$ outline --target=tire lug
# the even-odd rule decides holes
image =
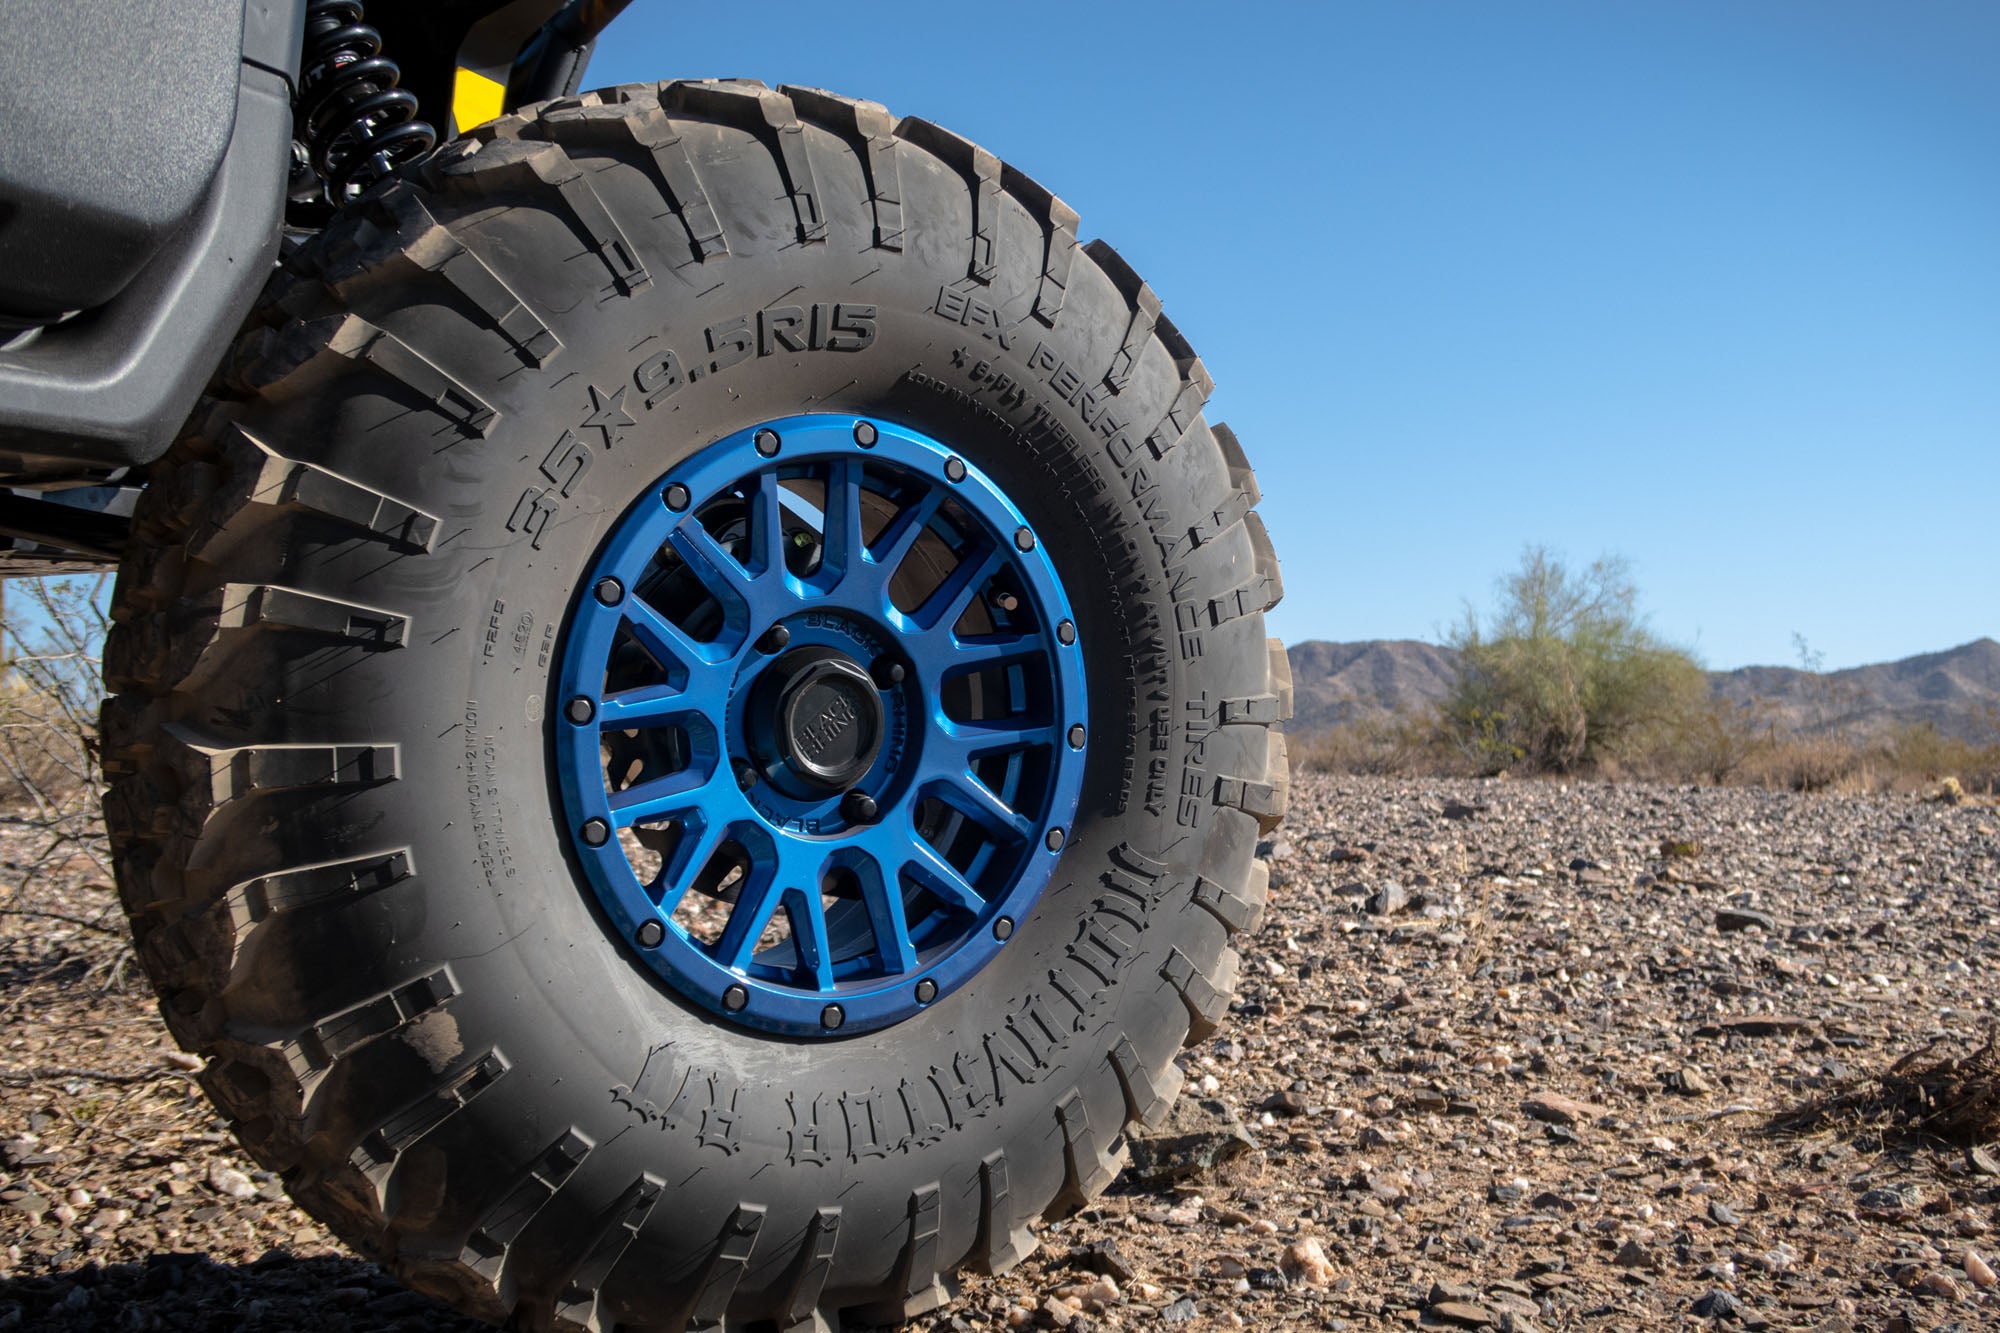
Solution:
[[[598,847],[603,846],[609,841],[610,829],[608,823],[601,818],[595,817],[585,820],[579,831],[582,840],[587,846]]]
[[[781,443],[778,433],[766,428],[757,431],[753,438],[754,448],[759,455],[767,458],[776,456],[780,449]]]
[[[1010,938],[1014,930],[1015,924],[1012,918],[1003,916],[994,921],[992,932],[995,939],[1004,941]]]
[[[934,1000],[937,994],[937,986],[933,980],[927,978],[917,983],[915,990],[915,997],[918,1003],[927,1004]]]
[[[747,791],[753,788],[759,780],[759,775],[755,766],[745,759],[736,759],[733,764],[733,772],[740,790]]]
[[[837,1004],[829,1004],[824,1009],[821,1016],[822,1026],[828,1030],[838,1029],[844,1022],[845,1015],[842,1007]]]
[[[777,624],[770,627],[756,642],[755,646],[758,651],[768,655],[780,652],[789,644],[791,635],[788,627],[782,624]]]
[[[1016,529],[1013,539],[1015,547],[1022,552],[1028,552],[1034,550],[1036,543],[1035,536],[1031,529],[1026,526],[1022,526]]]
[[[856,423],[853,429],[853,436],[857,444],[863,448],[871,448],[878,442],[878,429],[870,422],[862,421]]]
[[[664,494],[664,501],[668,509],[675,512],[681,512],[687,509],[690,502],[690,495],[687,487],[679,483],[675,483],[668,486]]]
[[[886,691],[901,683],[905,679],[906,673],[904,666],[890,654],[885,654],[876,658],[869,668],[870,676],[879,688]]]
[[[726,989],[723,996],[724,1007],[731,1012],[739,1011],[746,1007],[748,999],[747,991],[741,984],[733,984]]]
[[[639,946],[648,949],[657,947],[664,939],[664,928],[659,921],[646,921],[640,925],[635,933],[635,939]]]
[[[1049,851],[1054,852],[1060,851],[1065,844],[1066,838],[1064,830],[1060,828],[1051,828],[1045,838],[1045,845]]]
[[[571,722],[578,725],[588,724],[595,717],[595,704],[586,696],[576,696],[570,700],[565,709],[566,715]]]
[[[864,824],[874,822],[878,812],[877,802],[865,791],[854,789],[844,794],[839,807],[842,817],[851,824]]]
[[[1074,724],[1068,729],[1067,737],[1069,745],[1074,749],[1082,749],[1086,741],[1086,728],[1081,724]]]
[[[625,594],[623,586],[617,578],[605,577],[598,581],[594,589],[595,595],[601,604],[608,606],[615,606],[623,600]]]
[[[1056,631],[1056,636],[1059,642],[1066,646],[1074,644],[1076,640],[1076,630],[1072,621],[1065,619],[1058,624]]]
[[[959,458],[954,456],[947,459],[944,468],[945,474],[948,480],[954,483],[962,482],[968,473],[965,463]]]

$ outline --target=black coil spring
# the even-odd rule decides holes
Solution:
[[[329,200],[338,204],[354,190],[362,189],[430,151],[437,141],[433,127],[415,119],[419,105],[414,95],[397,87],[401,71],[395,62],[381,55],[381,33],[364,23],[361,0],[309,0],[300,86],[298,123],[314,169],[325,183]]]

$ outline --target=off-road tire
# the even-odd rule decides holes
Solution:
[[[201,1082],[255,1159],[352,1246],[471,1314],[524,1327],[807,1329],[908,1318],[946,1301],[957,1269],[1005,1270],[1035,1246],[1029,1223],[1076,1208],[1112,1181],[1127,1124],[1157,1121],[1181,1086],[1175,1053],[1222,1021],[1238,971],[1230,936],[1257,927],[1267,886],[1254,844],[1285,812],[1289,672],[1262,619],[1281,591],[1250,468],[1230,431],[1202,417],[1211,379],[1144,283],[1047,190],[945,129],[814,90],[680,81],[618,88],[503,118],[372,193],[284,264],[210,394],[143,494],[106,651],[106,810],[139,953],[175,1039],[208,1059]],[[1051,887],[992,964],[926,1011],[876,1035],[788,1041],[722,1023],[637,966],[582,885],[551,794],[547,689],[575,583],[614,518],[678,459],[761,418],[816,410],[874,414],[946,439],[1006,488],[1046,538],[1078,611],[1093,717],[1084,799]]]

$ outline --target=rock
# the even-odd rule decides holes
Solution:
[[[1711,1200],[1707,1211],[1710,1219],[1719,1225],[1733,1227],[1741,1225],[1741,1219],[1734,1209],[1720,1199]]]
[[[1385,884],[1367,899],[1366,910],[1370,914],[1380,916],[1394,915],[1407,909],[1410,902],[1408,891],[1399,884],[1391,882]]]
[[[1722,1020],[1719,1026],[1726,1032],[1749,1037],[1763,1037],[1794,1034],[1808,1030],[1811,1025],[1809,1020],[1792,1016],[1757,1015]]]
[[[1697,841],[1689,839],[1668,837],[1661,840],[1659,846],[1659,853],[1664,859],[1695,859],[1701,855],[1702,845]]]
[[[1287,1246],[1280,1260],[1280,1270],[1290,1281],[1317,1287],[1326,1286],[1334,1279],[1335,1269],[1317,1238],[1307,1236]]]
[[[1309,1108],[1306,1098],[1300,1094],[1289,1090],[1283,1090],[1270,1095],[1260,1105],[1260,1109],[1273,1112],[1286,1117],[1292,1117],[1305,1114]]]
[[[1606,1114],[1605,1108],[1556,1093],[1539,1093],[1523,1099],[1520,1110],[1532,1118],[1556,1125],[1570,1126],[1593,1121]]]
[[[1169,1184],[1202,1177],[1220,1165],[1255,1149],[1257,1145],[1233,1109],[1221,1101],[1183,1097],[1177,1102],[1164,1125],[1158,1130],[1137,1132],[1130,1137],[1133,1177],[1141,1183],[1151,1185]]]
[[[1073,1307],[1054,1297],[1046,1297],[1040,1303],[1036,1312],[1038,1320],[1043,1326],[1050,1328],[1068,1328],[1076,1319],[1079,1312]]]
[[[2000,1161],[1982,1147],[1975,1146],[1968,1150],[1967,1157],[1968,1164],[1975,1173],[1989,1177],[2000,1176]]]
[[[1890,1188],[1873,1188],[1864,1192],[1857,1201],[1857,1207],[1862,1214],[1890,1218],[1899,1218],[1911,1215],[1923,1206],[1922,1192],[1914,1184]]]
[[[257,1194],[257,1187],[245,1173],[218,1161],[211,1164],[208,1170],[206,1180],[211,1189],[228,1198],[238,1200],[250,1199]]]
[[[1646,1248],[1637,1239],[1627,1239],[1618,1251],[1613,1261],[1617,1267],[1636,1269],[1652,1267],[1652,1258]]]
[[[38,1225],[50,1206],[46,1198],[38,1194],[30,1192],[9,1200],[8,1207],[25,1215],[28,1219],[28,1226]]]
[[[1764,912],[1737,908],[1724,908],[1715,913],[1715,924],[1719,932],[1726,934],[1740,932],[1754,927],[1769,935],[1775,935],[1780,927],[1774,917]]]
[[[1491,807],[1485,803],[1469,804],[1452,800],[1444,803],[1440,814],[1447,820],[1460,821],[1467,820],[1489,811]]]
[[[1367,860],[1369,854],[1362,848],[1343,846],[1336,846],[1325,853],[1323,859],[1329,864],[1354,864]]]
[[[1983,1289],[1995,1288],[1997,1279],[1994,1269],[1975,1251],[1968,1249],[1963,1257],[1962,1266],[1967,1276],[1976,1287]]]
[[[1072,1250],[1068,1257],[1070,1266],[1108,1277],[1120,1283],[1130,1283],[1136,1275],[1136,1271],[1115,1240],[1106,1238]]]
[[[1446,1301],[1430,1305],[1425,1313],[1433,1319],[1443,1321],[1462,1327],[1478,1329],[1496,1327],[1500,1321],[1498,1314],[1482,1305],[1461,1301]]]
[[[1739,1304],[1731,1294],[1718,1288],[1710,1290],[1692,1302],[1691,1311],[1696,1317],[1719,1319],[1735,1318],[1739,1311]]]
[[[1918,1290],[1945,1300],[1955,1302],[1960,1299],[1961,1294],[1957,1284],[1948,1276],[1939,1272],[1932,1272],[1925,1275],[1917,1284]]]
[[[0,1160],[9,1170],[23,1170],[36,1166],[54,1164],[58,1159],[54,1154],[42,1151],[38,1139],[31,1136],[23,1136],[0,1143]]]
[[[1162,1323],[1171,1324],[1181,1324],[1190,1322],[1199,1316],[1200,1311],[1197,1303],[1190,1297],[1184,1296],[1159,1310],[1159,1318]]]
[[[1479,1288],[1469,1283],[1455,1283],[1439,1280],[1433,1282],[1428,1294],[1427,1303],[1434,1306],[1441,1303],[1455,1301],[1469,1303],[1479,1301],[1481,1294]]]
[[[1684,1066],[1668,1073],[1663,1080],[1663,1085],[1667,1091],[1687,1096],[1703,1096],[1714,1092],[1713,1086],[1699,1068],[1692,1066]]]

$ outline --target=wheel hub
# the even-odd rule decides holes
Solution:
[[[866,669],[836,648],[802,647],[790,651],[760,674],[751,706],[752,744],[763,762],[756,766],[800,797],[847,790],[868,772],[882,745],[885,715],[881,693]]]
[[[1087,705],[1076,623],[1046,546],[997,484],[933,438],[878,420],[815,414],[766,422],[706,447],[656,481],[616,524],[582,581],[557,668],[554,765],[573,851],[606,918],[642,964],[691,1000],[736,1025],[796,1035],[866,1032],[904,1020],[963,985],[999,953],[1049,883],[1080,798]]]

